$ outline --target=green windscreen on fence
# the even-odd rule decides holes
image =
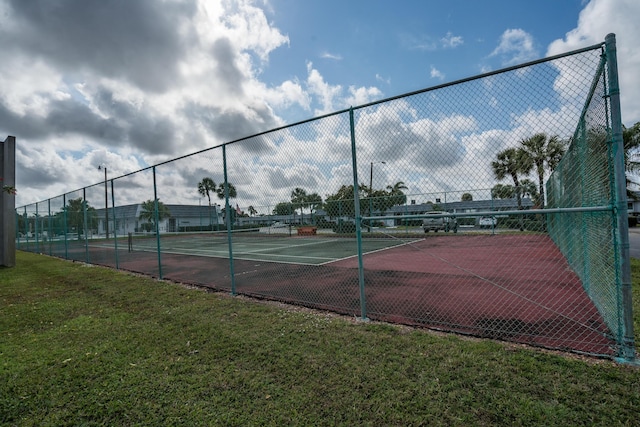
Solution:
[[[567,212],[548,214],[549,234],[581,280],[586,293],[598,308],[606,323],[618,341],[622,341],[625,334],[623,303],[621,294],[622,282],[620,240],[617,205],[626,206],[626,197],[620,204],[616,192],[616,181],[625,177],[615,173],[614,155],[621,155],[612,134],[612,122],[608,83],[606,56],[603,55],[601,64],[594,78],[591,90],[568,150],[546,184],[548,197],[548,208],[565,208]],[[626,210],[618,214],[626,217]]]

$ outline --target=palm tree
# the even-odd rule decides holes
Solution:
[[[494,199],[507,199],[515,197],[515,189],[512,185],[508,184],[502,184],[498,183],[491,190],[491,197]]]
[[[82,197],[75,199],[69,199],[67,205],[63,209],[65,212],[67,223],[77,232],[79,240],[81,235],[85,234],[85,211],[86,209],[87,227],[91,229],[97,225],[97,214],[95,208],[91,207]]]
[[[250,216],[255,216],[253,215],[257,214],[257,211],[254,206],[250,205],[247,209],[248,212]]]
[[[399,181],[392,186],[388,185],[386,188],[390,195],[388,201],[383,204],[382,208],[385,210],[393,206],[397,205],[401,205],[405,204],[407,199],[405,194],[403,190],[407,190],[408,188],[403,181]]]
[[[217,188],[216,191],[218,198],[222,200],[225,199],[225,185],[224,183],[220,183]],[[228,185],[229,198],[236,198],[237,196],[237,191],[234,185],[228,182],[227,187]]]
[[[509,148],[497,153],[497,160],[492,162],[493,171],[497,179],[501,180],[508,176],[509,176],[513,179],[518,205],[518,209],[522,209],[520,184],[519,175],[525,175],[529,173],[533,166],[529,157],[525,155],[523,149]]]
[[[313,220],[313,214],[316,210],[322,206],[322,197],[316,193],[313,193],[306,196],[306,203],[310,210],[310,212],[312,216],[312,222]]]
[[[517,199],[518,210],[522,210],[521,192],[520,183],[518,175],[522,174],[525,175],[529,173],[533,166],[530,159],[522,149],[508,148],[497,154],[497,160],[492,162],[492,167],[497,180],[501,180],[510,175],[513,180]],[[524,229],[523,220],[523,216],[519,214],[519,227],[521,231]]]
[[[279,202],[281,203],[277,203],[272,211],[273,216],[274,215],[290,215],[294,212],[294,208],[292,204],[289,202]]]
[[[234,185],[230,183],[220,183],[216,190],[217,195],[220,200],[225,200],[226,190],[228,190],[228,195],[229,199],[236,198],[237,196],[237,191]],[[231,208],[231,212],[229,216],[229,220],[234,223],[236,214],[236,209]],[[225,225],[227,222],[226,207],[222,207],[221,211],[223,215]],[[216,230],[217,228],[217,217],[216,219]]]
[[[156,226],[155,222],[156,218],[155,211],[156,208],[154,200],[148,200],[143,202],[141,211],[139,215],[139,220],[146,220],[148,225],[147,227],[149,231],[156,229]],[[158,213],[157,218],[159,222],[171,216],[170,212],[164,203],[158,200],[157,202],[158,208]]]
[[[78,239],[81,233],[81,230],[84,230],[84,209],[85,203],[81,197],[80,198],[68,200],[68,204],[65,207],[67,223],[70,225],[72,230],[75,229],[78,234]]]
[[[403,181],[399,181],[392,186],[389,185],[385,188],[393,195],[402,195],[404,194],[403,190],[407,190],[408,188]]]
[[[211,177],[204,177],[198,184],[198,193],[203,197],[207,196],[208,200],[210,229],[213,230],[212,206],[211,199],[211,193],[216,192],[216,184]],[[217,219],[216,222],[217,225]]]
[[[211,193],[216,192],[216,184],[211,177],[204,177],[198,184],[198,193],[203,197],[208,197],[209,206],[211,206]]]
[[[529,196],[533,200],[535,205],[541,206],[540,195],[539,195],[537,187],[535,183],[529,179],[525,179],[520,182],[521,188],[521,193],[523,197]]]
[[[297,187],[291,193],[291,203],[295,206],[299,207],[301,212],[301,221],[303,224],[303,210],[305,206],[306,208],[307,202],[307,198],[308,196],[305,190]]]
[[[545,202],[544,183],[545,167],[553,171],[566,151],[564,143],[556,136],[549,137],[544,133],[537,133],[531,137],[523,140],[520,142],[522,153],[525,157],[529,157],[526,161],[532,164],[532,167],[535,167],[538,178],[538,190],[539,198],[537,203],[540,207],[544,207]]]

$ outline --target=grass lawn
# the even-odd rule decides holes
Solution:
[[[204,292],[150,279],[32,254],[18,252],[16,268],[0,270],[0,425],[34,426],[49,425],[222,425],[349,425],[391,426],[426,425],[640,425],[640,368],[484,340],[478,340],[383,324],[358,322],[338,316]],[[636,333],[640,328],[640,262],[633,260]]]

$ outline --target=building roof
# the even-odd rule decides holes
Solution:
[[[140,205],[138,204],[130,204],[132,205],[115,206],[115,214],[116,218],[132,218],[137,216],[138,209]],[[95,211],[98,216],[103,216],[105,209],[103,208],[96,208]],[[114,210],[111,208],[109,208],[108,213],[110,216],[114,215]]]
[[[435,204],[429,203],[410,205],[402,205],[394,206],[388,210],[389,213],[398,214],[407,214],[427,212],[434,210],[433,206],[437,206],[440,210],[451,212],[472,211],[484,211],[503,210],[518,209],[517,198],[510,198],[508,199],[500,199],[469,201],[462,201],[442,203]],[[529,209],[533,207],[533,201],[529,198],[521,198],[522,208]]]
[[[206,217],[216,213],[218,206],[214,205],[210,207],[207,205],[202,206],[198,205],[186,205],[168,204],[165,205],[168,209],[170,213],[170,217],[174,218],[185,217]]]
[[[196,205],[164,204],[169,210],[171,218],[192,217],[206,217],[217,212],[217,205],[213,205],[211,208],[207,205]],[[137,218],[141,209],[141,204],[130,204],[132,205],[116,206],[115,209],[115,216],[118,218]],[[99,216],[104,214],[104,208],[95,210]],[[113,209],[109,207],[108,214],[113,216]]]

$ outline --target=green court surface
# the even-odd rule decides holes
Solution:
[[[321,265],[357,255],[357,242],[355,238],[335,237],[331,235],[299,236],[285,233],[271,234],[250,230],[251,231],[232,232],[231,237],[233,257],[237,259],[254,260],[295,264]],[[229,258],[229,236],[224,232],[184,234],[184,233],[162,235],[160,239],[161,252],[185,255],[224,258]],[[363,253],[369,253],[404,245],[416,239],[376,238],[362,240]],[[155,237],[137,237],[132,240],[133,251],[157,251],[157,241]],[[118,238],[118,250],[128,251],[127,238]]]

